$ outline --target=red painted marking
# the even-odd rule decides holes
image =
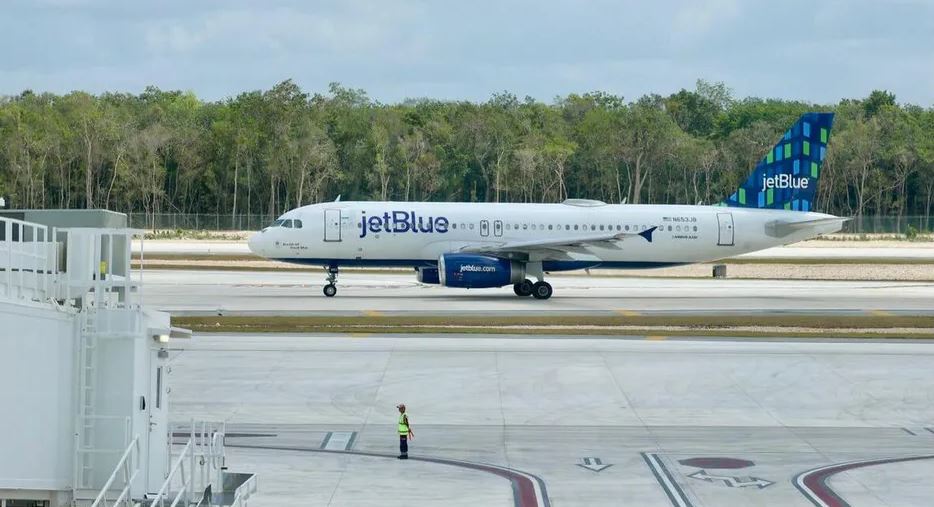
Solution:
[[[471,469],[490,473],[504,478],[512,482],[514,500],[516,507],[529,507],[550,506],[550,502],[543,482],[539,481],[541,497],[536,493],[534,476],[507,468],[479,463],[428,457],[422,457],[410,456],[409,461],[420,461]],[[371,457],[375,457],[397,459],[396,455],[358,451],[350,451],[315,449],[300,447],[274,446],[239,444],[227,444],[226,447],[253,448],[276,450],[357,455]]]
[[[679,460],[679,464],[700,468],[729,469],[737,469],[750,467],[754,465],[754,462],[747,460],[734,458],[716,457],[698,457]]]
[[[933,455],[899,458],[892,458],[851,462],[816,469],[799,474],[795,479],[795,486],[801,488],[796,482],[801,481],[803,488],[802,492],[816,505],[831,507],[849,507],[849,504],[833,491],[827,484],[827,480],[838,473],[859,468],[894,463],[930,459],[934,459]],[[818,503],[816,499],[824,504]]]

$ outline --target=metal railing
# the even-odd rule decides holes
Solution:
[[[190,421],[188,440],[171,467],[161,488],[151,502],[152,506],[165,507],[167,499],[171,507],[181,504],[202,504],[208,485],[213,485],[214,490],[222,486],[225,467],[225,450],[224,446],[226,423],[217,424],[202,422],[196,425],[194,421]],[[171,437],[168,441],[170,457],[173,443]],[[176,485],[180,488],[176,493],[170,490]]]
[[[257,490],[256,475],[253,475],[239,487],[237,489],[235,493],[234,499],[230,507],[248,507],[248,500]]]
[[[54,295],[56,275],[58,271],[58,252],[54,238],[55,234],[54,229],[46,226],[14,219],[0,217],[0,267],[3,271],[3,275],[0,279],[4,296],[10,299],[45,301]]]
[[[168,489],[173,483],[175,478],[178,477],[180,486],[178,490],[170,503],[170,507],[175,507],[182,501],[188,503],[192,495],[194,476],[194,441],[192,438],[185,446],[175,462],[161,488],[153,498],[150,505],[154,506],[165,507],[165,502],[169,493]],[[190,461],[189,474],[185,473],[185,463],[186,459]]]
[[[139,435],[136,435],[128,446],[119,460],[113,471],[90,507],[114,507],[122,505],[128,507],[132,507],[133,503],[130,497],[130,492],[133,481],[136,479],[140,469],[140,450]],[[106,499],[107,494],[112,487],[119,476],[122,470],[123,487],[116,499],[111,502]]]

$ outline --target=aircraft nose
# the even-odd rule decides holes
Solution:
[[[255,254],[260,256],[264,256],[262,245],[262,232],[257,232],[250,237],[248,241],[248,247],[251,252]]]

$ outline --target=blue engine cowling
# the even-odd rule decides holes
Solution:
[[[523,263],[488,256],[469,254],[445,254],[439,257],[438,268],[441,285],[449,287],[470,288],[487,288],[500,287],[520,282],[525,279],[525,268]]]
[[[438,268],[428,267],[416,267],[417,275],[417,282],[425,284],[440,284],[439,273]]]

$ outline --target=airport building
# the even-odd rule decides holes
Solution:
[[[131,268],[131,241],[141,232],[124,228],[125,216],[110,212],[53,211],[41,213],[6,212],[0,218],[0,323],[0,401],[4,422],[0,442],[0,507],[58,507],[74,505],[106,506],[243,504],[255,486],[255,477],[226,473],[223,425],[192,422],[183,432],[170,435],[168,395],[170,378],[167,362],[171,340],[191,337],[188,331],[171,327],[169,314],[145,308],[142,271]]]

